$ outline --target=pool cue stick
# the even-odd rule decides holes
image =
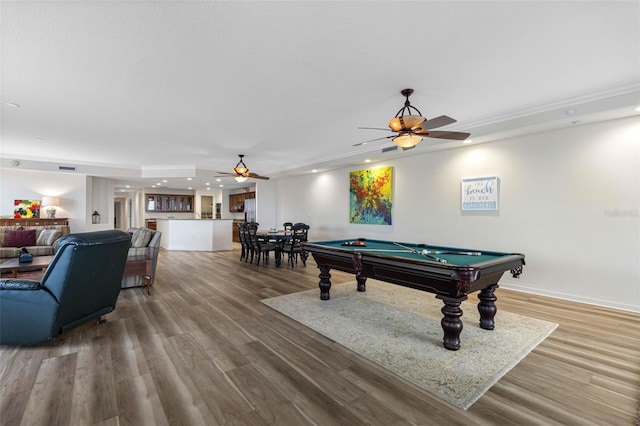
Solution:
[[[402,247],[411,251],[412,252],[419,254],[436,261],[442,263],[447,263],[447,261],[441,258],[429,254],[427,250],[418,250],[395,242],[392,244]]]
[[[400,252],[405,253],[409,251],[411,250],[404,249],[406,250],[382,249],[374,249],[362,248],[358,248],[357,251],[362,251],[381,252]]]
[[[481,252],[473,251],[447,251],[431,250],[427,250],[425,249],[428,254],[449,254],[460,255],[477,256],[481,256],[482,254]]]

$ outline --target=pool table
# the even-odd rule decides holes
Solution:
[[[442,309],[443,317],[441,323],[444,333],[444,347],[450,350],[458,350],[460,346],[460,334],[463,328],[461,302],[467,299],[468,294],[479,291],[478,309],[480,314],[480,328],[494,330],[494,318],[497,311],[494,292],[504,272],[509,271],[516,279],[522,272],[525,256],[521,254],[436,246],[423,244],[405,243],[359,238],[354,240],[339,240],[303,243],[303,249],[312,255],[320,270],[319,279],[320,297],[323,301],[330,299],[331,278],[330,269],[354,273],[357,283],[357,291],[366,292],[366,279],[371,278],[435,294],[444,304]]]

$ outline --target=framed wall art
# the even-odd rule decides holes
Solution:
[[[498,210],[499,180],[497,176],[483,177],[463,179],[461,187],[461,208],[463,211],[478,210]]]
[[[359,224],[367,224],[392,225],[392,212],[393,190],[392,184],[393,172],[393,167],[385,167],[356,171],[350,173],[350,202],[349,219],[350,223]]]
[[[40,218],[40,208],[41,204],[40,200],[14,200],[14,218]]]

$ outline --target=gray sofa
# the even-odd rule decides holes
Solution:
[[[70,229],[68,225],[44,225],[16,226],[13,225],[9,226],[0,226],[0,259],[5,259],[18,257],[21,248],[25,247],[32,255],[37,256],[53,255],[55,251],[54,243],[60,238],[70,233]]]
[[[146,286],[150,286],[154,284],[156,267],[160,248],[161,232],[147,228],[129,228],[127,231],[131,238],[132,245],[128,252],[127,263],[122,281],[122,288],[126,288]]]

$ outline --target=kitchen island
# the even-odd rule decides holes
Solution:
[[[162,232],[161,247],[167,250],[194,251],[219,251],[232,250],[233,246],[232,241],[232,231],[233,221],[224,219],[157,219],[156,227],[158,231]]]

